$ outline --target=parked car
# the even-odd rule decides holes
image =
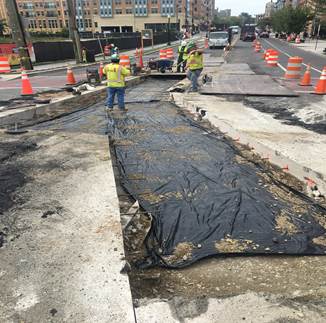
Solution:
[[[260,33],[260,38],[269,38],[270,36],[268,32],[265,31]]]
[[[224,48],[229,45],[228,44],[229,35],[228,32],[222,31],[218,31],[220,32],[210,32],[208,37],[209,47],[210,49],[219,47],[220,48]]]

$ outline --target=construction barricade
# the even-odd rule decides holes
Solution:
[[[174,57],[173,48],[170,48],[166,49],[166,58],[172,60]]]
[[[167,59],[167,56],[166,49],[160,49],[159,54],[159,58],[162,59]]]
[[[288,61],[288,64],[286,72],[284,76],[285,79],[299,79],[300,77],[303,60],[301,57],[290,57]]]
[[[120,60],[119,64],[122,66],[126,67],[126,68],[130,69],[130,59],[128,55],[120,55]]]
[[[3,56],[1,56],[0,59],[0,74],[5,73],[10,73],[11,71],[11,69],[8,58]]]
[[[255,47],[255,52],[259,53],[260,51],[261,53],[262,47],[262,46],[260,42],[258,40]]]
[[[278,65],[279,56],[279,52],[275,50],[271,50],[273,51],[270,51],[267,59],[267,65],[270,67],[277,67]]]

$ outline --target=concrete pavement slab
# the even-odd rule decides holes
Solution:
[[[205,83],[199,92],[205,94],[209,94],[240,95],[275,96],[298,96],[295,93],[280,85],[276,82],[268,75],[239,75],[225,74],[221,73],[213,76],[212,82]]]
[[[0,231],[6,232],[4,245],[0,250],[1,279],[0,284],[0,322],[16,322],[135,322],[128,276],[120,272],[125,263],[123,241],[120,221],[119,206],[110,156],[108,150],[108,140],[106,135],[94,133],[44,130],[46,131],[30,131],[18,140],[1,133],[1,142],[16,147],[22,142],[31,142],[37,146],[24,153],[16,153],[16,157],[3,161],[8,169],[14,169],[24,174],[26,179],[24,184],[14,188],[16,198],[13,206],[1,214]],[[18,175],[13,173],[12,178]]]

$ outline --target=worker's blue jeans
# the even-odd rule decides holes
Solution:
[[[189,70],[187,74],[188,79],[190,80],[192,85],[191,90],[194,91],[198,91],[198,79],[202,71],[202,69],[199,69],[195,70]]]
[[[125,104],[124,100],[125,94],[125,87],[108,87],[107,90],[107,104],[106,104],[109,109],[113,109],[114,102],[115,96],[117,93],[118,101],[118,105],[119,109],[124,110],[125,108]]]

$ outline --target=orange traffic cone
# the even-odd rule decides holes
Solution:
[[[71,67],[67,67],[67,80],[66,85],[75,85],[76,83],[76,81],[72,70]]]
[[[315,89],[315,94],[326,94],[326,65],[323,69],[320,79],[317,84],[317,85]]]
[[[103,62],[100,62],[99,71],[99,75],[101,82],[103,78]]]
[[[300,83],[298,84],[301,86],[310,86],[312,85],[311,80],[311,74],[310,69],[311,71],[311,67],[310,63],[307,67],[306,72],[304,74],[303,78],[302,78]]]
[[[22,82],[22,86],[21,95],[23,96],[34,95],[32,87],[27,74],[26,71],[22,70],[21,77]]]

